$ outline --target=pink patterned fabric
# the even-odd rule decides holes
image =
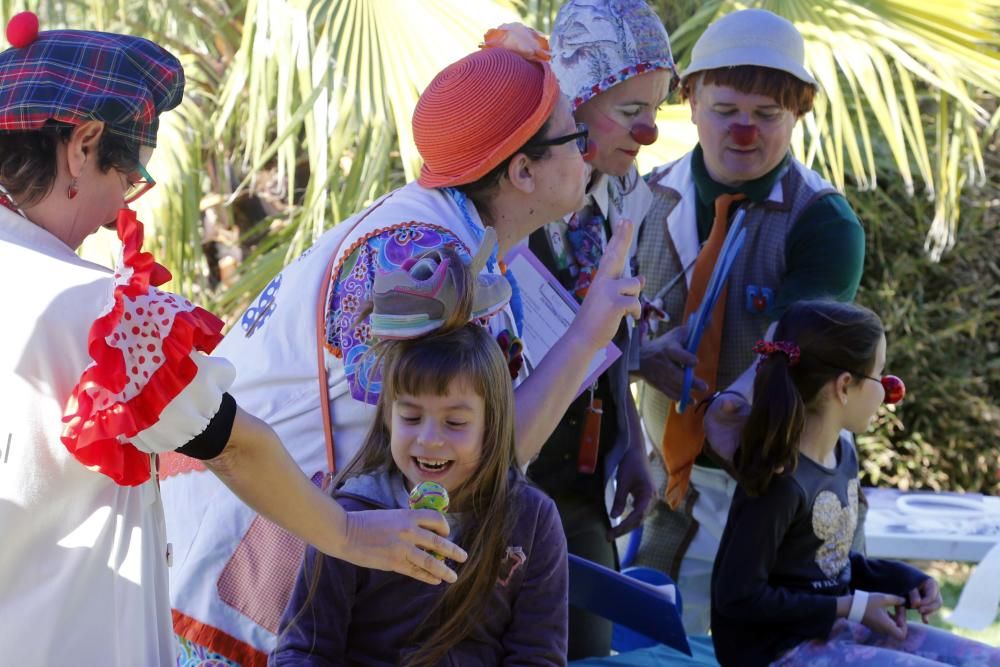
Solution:
[[[378,341],[372,334],[368,316],[358,322],[358,315],[370,302],[376,272],[386,272],[400,268],[409,260],[431,249],[451,246],[467,257],[467,250],[459,239],[445,228],[430,224],[414,222],[409,224],[386,230],[370,238],[350,255],[340,268],[327,311],[326,332],[328,348],[337,356],[341,356],[353,399],[375,404],[381,391],[381,377],[372,370],[375,360],[374,355],[366,354]]]
[[[840,619],[834,625],[828,639],[804,642],[773,663],[770,667],[792,667],[850,665],[861,667],[927,667],[945,665],[964,667],[978,667],[988,665],[1000,665],[1000,649],[953,634],[939,628],[913,623],[908,623],[906,640],[898,641],[873,631],[861,624]]]
[[[305,550],[305,543],[287,531],[261,516],[256,516],[233,555],[222,571],[217,584],[220,597],[224,602],[269,631],[276,634],[279,627],[279,622],[290,597]],[[314,485],[320,486],[324,477],[323,472],[316,472],[311,479]]]
[[[280,619],[287,603],[305,550],[305,543],[268,520],[258,516],[253,521],[233,556],[226,565],[217,584],[220,598],[235,609],[272,633],[277,633]],[[266,562],[267,577],[260,577],[259,566]]]

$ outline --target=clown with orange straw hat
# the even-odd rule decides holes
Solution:
[[[353,459],[370,424],[381,384],[370,349],[381,339],[412,336],[433,329],[452,295],[438,250],[450,245],[466,260],[483,245],[490,227],[497,240],[483,251],[473,312],[489,328],[507,354],[517,406],[517,456],[522,467],[534,458],[586,377],[589,360],[611,340],[624,314],[638,314],[639,281],[622,274],[633,235],[630,223],[619,226],[578,314],[551,353],[533,367],[524,360],[522,334],[528,323],[520,288],[503,262],[507,253],[540,226],[581,207],[591,169],[584,161],[588,135],[577,126],[551,66],[547,40],[524,25],[509,24],[486,33],[481,48],[442,69],[423,92],[413,113],[414,140],[424,161],[418,180],[390,193],[320,237],[313,247],[276,277],[219,346],[219,352],[234,361],[239,374],[231,393],[280,433],[302,471],[318,481],[329,478]],[[166,506],[199,514],[201,521],[167,521],[175,549],[186,556],[172,571],[175,629],[193,655],[207,648],[232,662],[263,664],[291,589],[303,548],[268,527],[254,512],[229,497],[212,476],[166,463],[162,488]],[[412,311],[413,299],[392,300],[391,290],[421,295],[424,306]],[[385,292],[376,292],[376,275],[392,275]],[[376,319],[367,314],[372,299],[385,299]]]

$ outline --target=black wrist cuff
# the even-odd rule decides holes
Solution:
[[[229,393],[224,393],[218,412],[210,421],[205,430],[176,451],[187,456],[200,460],[207,460],[215,458],[222,452],[229,441],[236,414],[237,406],[234,398]]]

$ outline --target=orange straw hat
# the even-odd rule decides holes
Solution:
[[[418,181],[423,187],[436,188],[460,185],[476,181],[500,164],[538,132],[550,115],[560,95],[558,82],[547,61],[550,57],[547,40],[530,28],[515,22],[487,32],[480,50],[448,66],[437,75],[422,94],[415,108],[412,122],[415,143],[424,161]]]

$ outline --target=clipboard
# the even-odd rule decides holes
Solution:
[[[521,291],[521,296],[525,311],[525,327],[521,337],[524,342],[524,354],[531,366],[537,366],[548,352],[566,332],[580,307],[576,300],[524,243],[512,249],[505,258],[506,267],[513,273]],[[588,361],[588,376],[573,397],[581,395],[622,353],[612,341]]]

